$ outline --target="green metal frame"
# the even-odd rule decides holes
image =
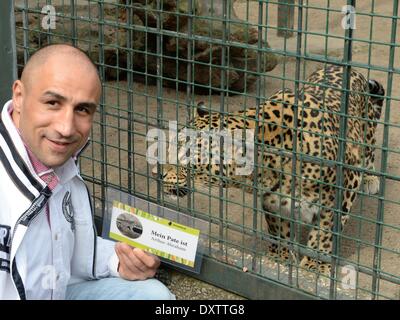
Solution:
[[[16,47],[15,40],[15,30],[14,9],[12,0],[0,1],[0,12],[2,12],[4,18],[0,19],[0,43],[2,44],[0,50],[0,60],[2,63],[0,74],[0,105],[2,106],[5,102],[11,98],[11,90],[13,81],[17,79]]]

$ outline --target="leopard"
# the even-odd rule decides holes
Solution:
[[[256,191],[259,195],[269,235],[276,240],[268,245],[269,256],[285,261],[297,258],[290,246],[297,238],[292,222],[299,222],[308,227],[307,248],[315,254],[304,254],[299,260],[299,267],[327,275],[331,274],[331,263],[317,258],[322,256],[331,257],[334,249],[334,235],[340,235],[349,218],[351,209],[359,192],[370,195],[379,193],[380,177],[374,173],[376,132],[382,111],[385,94],[383,85],[374,79],[367,80],[362,73],[351,67],[345,74],[344,66],[326,65],[311,74],[296,92],[286,88],[276,92],[258,106],[229,113],[210,111],[203,102],[197,105],[197,114],[188,126],[197,132],[192,142],[194,148],[178,149],[175,164],[162,164],[160,174],[155,166],[152,172],[162,180],[164,192],[175,197],[183,197],[200,185],[207,186],[238,187],[250,192]],[[254,143],[228,143],[232,152],[225,153],[220,139],[209,139],[212,134],[225,131],[224,138],[236,132],[251,132],[246,139]],[[254,154],[256,165],[250,163],[245,171],[243,158],[237,155]],[[188,143],[182,128],[177,135],[177,145],[181,147]],[[345,75],[348,88],[344,89]],[[184,162],[189,154],[191,161]],[[192,178],[194,187],[189,183]],[[212,155],[214,162],[209,161]],[[341,187],[337,187],[338,180]]]

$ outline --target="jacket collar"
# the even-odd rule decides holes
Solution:
[[[0,159],[9,176],[18,188],[26,197],[32,201],[39,196],[41,190],[45,188],[45,184],[36,174],[30,162],[28,154],[8,111],[11,106],[11,101],[8,101],[2,109],[0,120]]]

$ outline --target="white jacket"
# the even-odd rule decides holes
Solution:
[[[89,193],[80,175],[73,159],[68,160],[65,164],[55,170],[61,181],[52,192],[36,174],[29,159],[26,149],[16,129],[8,112],[11,101],[5,104],[1,113],[0,124],[0,299],[25,299],[30,296],[27,292],[27,284],[33,292],[32,296],[41,296],[41,286],[29,284],[32,274],[27,274],[27,266],[30,265],[30,272],[38,272],[42,273],[47,266],[36,265],[35,260],[40,252],[53,252],[54,281],[51,293],[51,299],[65,299],[66,286],[73,281],[82,281],[82,279],[95,279],[117,274],[116,270],[117,262],[113,242],[97,237],[93,221],[92,210]],[[34,237],[29,235],[31,230],[46,218],[44,209],[47,202],[51,215],[51,231],[48,227],[47,233],[36,232]]]

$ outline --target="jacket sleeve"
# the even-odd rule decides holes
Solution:
[[[96,252],[95,277],[98,278],[102,278],[110,276],[119,277],[118,268],[119,260],[114,248],[115,246],[115,242],[102,238],[99,235],[97,238]]]
[[[118,276],[117,268],[118,266],[118,258],[116,255],[114,247],[115,246],[115,242],[100,237],[94,234],[93,229],[88,226],[83,231],[80,227],[74,232],[78,235],[85,231],[86,237],[84,238],[86,241],[79,241],[83,236],[79,237],[75,243],[74,253],[71,265],[71,275],[72,283],[76,283],[75,279],[87,280],[103,278],[111,276]]]

